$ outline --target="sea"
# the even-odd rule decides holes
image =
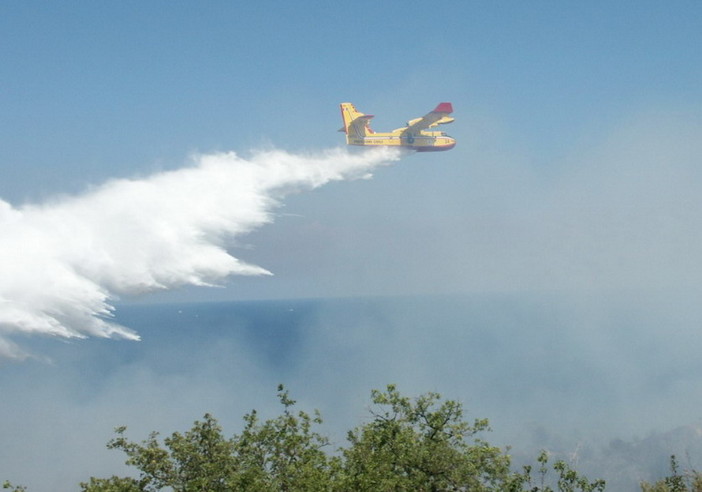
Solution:
[[[255,408],[262,418],[272,418],[282,411],[276,395],[282,383],[299,410],[311,413],[318,409],[324,420],[318,431],[331,437],[333,449],[345,446],[346,431],[369,421],[376,409],[370,399],[371,390],[393,384],[409,398],[431,392],[462,403],[466,420],[488,417],[492,430],[480,437],[512,454],[516,467],[533,463],[542,448],[593,478],[606,478],[615,490],[638,490],[638,482],[665,475],[670,454],[686,457],[685,467],[695,469],[702,459],[700,411],[702,400],[702,365],[697,302],[690,298],[637,294],[602,296],[511,293],[440,296],[371,297],[185,303],[117,304],[113,321],[138,332],[140,341],[93,338],[65,340],[54,338],[21,337],[13,339],[34,355],[28,360],[0,365],[0,432],[6,444],[0,454],[0,479],[11,479],[8,472],[30,473],[32,458],[57,480],[73,481],[124,471],[121,455],[104,447],[115,426],[126,425],[136,441],[156,430],[163,435],[184,430],[206,413],[212,413],[230,435],[241,430],[244,415]]]

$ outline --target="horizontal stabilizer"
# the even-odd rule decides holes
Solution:
[[[340,131],[347,133],[347,141],[350,134],[358,138],[362,138],[367,135],[374,133],[370,128],[369,122],[375,115],[368,115],[358,112],[352,103],[340,103],[342,118],[344,122],[344,127]]]

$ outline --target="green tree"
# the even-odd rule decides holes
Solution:
[[[511,485],[510,491],[548,492],[600,492],[605,490],[605,481],[600,479],[591,482],[586,478],[573,469],[563,460],[558,460],[549,467],[549,453],[543,450],[536,459],[539,464],[538,473],[538,480],[531,476],[532,466],[524,466],[522,474],[516,474]],[[555,484],[551,484],[552,480],[549,474],[551,469],[556,473]]]
[[[212,415],[206,414],[203,421],[196,421],[191,429],[184,434],[177,432],[164,439],[164,445],[159,444],[158,433],[152,433],[149,438],[141,443],[129,441],[124,435],[126,427],[116,428],[117,437],[108,442],[108,448],[122,450],[127,456],[126,464],[136,467],[141,472],[138,480],[113,478],[98,480],[93,478],[90,482],[81,484],[84,491],[129,491],[133,490],[156,491],[169,487],[177,492],[198,491],[224,492],[232,489],[231,477],[236,468],[233,441],[224,437],[220,426]]]
[[[488,420],[476,420],[471,424],[463,420],[463,411],[460,403],[453,401],[440,402],[440,394],[429,393],[412,400],[401,395],[393,384],[384,391],[373,390],[372,401],[377,407],[372,413],[372,421],[350,432],[348,436],[350,447],[344,450],[344,489],[364,491],[413,490],[417,491],[466,490],[476,491],[497,490],[510,480],[509,458],[499,449],[476,437],[478,433],[488,429]]]
[[[12,491],[10,492],[26,492],[26,487],[22,486],[16,486],[9,482],[10,481],[5,481],[4,480],[2,489],[8,489]]]
[[[283,414],[276,418],[261,423],[255,410],[244,417],[246,424],[242,433],[234,438],[234,451],[238,468],[235,474],[235,483],[238,490],[263,491],[319,491],[330,490],[334,477],[338,474],[339,464],[338,459],[327,455],[323,449],[330,444],[327,438],[312,430],[313,426],[321,424],[323,420],[317,411],[313,417],[302,411],[295,413],[292,409],[296,402],[290,398],[283,386],[278,386],[278,398],[284,409]]]
[[[642,492],[702,492],[702,474],[696,471],[692,471],[685,474],[680,474],[679,467],[676,457],[673,454],[670,458],[671,475],[668,476],[652,484],[644,481],[641,485]]]
[[[141,485],[138,480],[130,477],[118,477],[114,476],[108,479],[101,479],[92,477],[89,482],[80,484],[82,492],[140,492],[145,489]]]
[[[292,412],[295,401],[291,399],[282,384],[278,388],[278,397],[284,408],[282,415],[261,423],[255,410],[244,416],[245,428],[241,434],[230,439],[225,438],[217,421],[207,413],[202,421],[196,421],[192,429],[183,434],[176,432],[159,443],[159,433],[153,433],[141,444],[125,438],[126,427],[116,428],[117,437],[108,442],[108,448],[122,450],[127,456],[127,464],[136,467],[140,474],[138,479],[113,477],[109,479],[92,478],[81,485],[83,492],[111,492],[154,491],[169,489],[179,492],[222,492],[235,490],[250,491],[321,491],[330,489],[332,477],[338,468],[338,458],[329,458],[322,448],[328,445],[328,440],[312,430],[313,425],[323,423],[319,415],[311,417],[305,412]]]
[[[158,433],[152,433],[143,442],[133,442],[125,437],[126,427],[116,428],[116,437],[108,442],[108,448],[123,451],[127,457],[126,463],[138,470],[137,477],[92,478],[80,485],[83,492],[151,492],[165,490],[180,492],[221,492],[225,491],[286,492],[405,491],[596,492],[604,490],[604,481],[590,482],[560,460],[550,466],[547,452],[541,452],[537,477],[533,479],[531,466],[518,473],[510,470],[510,459],[507,453],[483,440],[480,435],[489,429],[487,419],[477,419],[470,423],[465,420],[461,404],[430,393],[411,399],[401,395],[393,384],[383,391],[373,390],[371,396],[374,405],[369,422],[348,432],[348,446],[337,450],[329,450],[329,440],[314,429],[323,422],[317,411],[312,415],[294,409],[295,403],[281,384],[277,394],[284,411],[278,417],[261,422],[255,410],[245,415],[243,432],[230,438],[225,437],[217,421],[209,413],[184,433],[176,432],[161,440]],[[5,482],[4,488],[17,492],[25,492],[26,488]]]

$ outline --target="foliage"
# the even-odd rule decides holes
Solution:
[[[278,386],[278,397],[284,408],[283,415],[260,424],[256,411],[252,411],[244,417],[246,424],[243,432],[234,438],[234,454],[236,458],[235,484],[237,490],[266,491],[307,491],[328,490],[333,478],[338,472],[338,460],[327,456],[321,449],[329,444],[328,439],[312,431],[313,424],[321,424],[322,420],[317,411],[313,417],[302,411],[296,414],[292,411],[295,401],[291,399],[283,386]]]
[[[153,433],[141,444],[129,441],[124,436],[126,427],[116,428],[117,437],[108,442],[108,448],[122,450],[128,457],[126,463],[140,469],[141,475],[138,481],[120,481],[115,477],[106,481],[91,480],[90,484],[82,484],[83,490],[90,491],[117,490],[134,490],[155,491],[170,487],[177,491],[206,490],[214,492],[231,490],[229,480],[234,467],[233,458],[233,441],[224,438],[220,427],[215,419],[207,413],[202,421],[196,421],[192,429],[183,434],[176,432],[164,439],[164,448],[158,442],[158,433]]]
[[[642,482],[641,487],[643,492],[702,492],[702,474],[696,471],[692,471],[682,475],[679,472],[679,465],[674,454],[670,459],[671,475],[664,478],[653,484]]]
[[[129,477],[118,477],[114,476],[108,479],[102,479],[91,477],[89,482],[80,483],[81,491],[86,492],[138,492],[145,490],[136,479]]]
[[[373,421],[350,432],[348,438],[351,446],[343,451],[344,461],[344,490],[414,490],[418,491],[445,490],[470,490],[474,491],[491,490],[499,484],[505,483],[509,477],[509,458],[498,449],[475,437],[477,433],[488,429],[488,420],[476,420],[472,425],[464,421],[461,404],[454,401],[439,402],[440,395],[431,393],[421,396],[414,401],[400,395],[394,385],[389,385],[385,392],[373,390],[372,400],[379,408],[372,412]]]
[[[117,437],[108,442],[108,448],[122,450],[127,456],[127,464],[136,467],[140,473],[139,479],[113,477],[109,479],[91,478],[90,482],[80,484],[84,492],[131,491],[156,491],[169,488],[175,491],[196,491],[221,492],[235,490],[268,491],[289,490],[323,490],[330,483],[335,461],[321,450],[329,441],[312,430],[312,425],[322,423],[318,415],[313,418],[304,412],[293,413],[292,408],[295,404],[281,384],[277,395],[284,408],[282,416],[261,423],[255,410],[244,417],[245,427],[241,435],[226,439],[217,421],[207,413],[202,421],[196,421],[192,429],[183,434],[176,432],[159,443],[159,433],[153,433],[142,443],[130,442],[124,435],[126,428],[116,428]]]
[[[26,492],[26,487],[22,486],[16,486],[12,484],[8,481],[4,481],[2,487],[4,489],[8,489],[12,491],[10,492]]]
[[[542,451],[537,458],[539,464],[538,475],[538,484],[534,484],[535,480],[531,476],[532,466],[525,466],[523,472],[515,482],[511,490],[516,491],[545,492],[555,492],[555,490],[562,492],[600,492],[605,490],[605,481],[600,479],[591,482],[585,477],[581,475],[570,467],[567,463],[561,460],[556,461],[551,467],[558,475],[556,482],[557,489],[552,488],[548,480],[549,466],[549,456],[546,451]]]
[[[92,478],[80,484],[82,492],[151,492],[165,490],[177,492],[270,491],[320,491],[419,491],[598,492],[604,490],[604,481],[589,482],[561,460],[549,465],[547,452],[540,453],[537,479],[531,477],[532,467],[524,467],[522,472],[511,472],[509,455],[478,437],[489,428],[487,419],[465,420],[461,404],[431,392],[413,399],[401,395],[394,385],[388,385],[384,391],[374,390],[371,395],[373,405],[370,421],[348,432],[348,446],[328,452],[329,440],[314,429],[323,422],[318,412],[311,415],[294,409],[295,402],[281,384],[278,388],[278,398],[283,408],[281,416],[261,422],[255,410],[245,415],[243,432],[230,438],[225,437],[217,421],[209,413],[184,433],[175,432],[162,440],[155,431],[140,443],[126,439],[126,427],[119,427],[107,448],[120,450],[127,455],[126,463],[138,470],[137,477]],[[19,492],[27,490],[5,482],[4,487]]]

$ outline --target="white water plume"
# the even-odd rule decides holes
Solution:
[[[115,180],[81,195],[57,199],[46,203],[15,208],[0,199],[0,356],[19,358],[27,355],[7,337],[16,333],[53,335],[68,338],[89,336],[139,338],[133,331],[110,320],[113,309],[110,301],[121,295],[168,289],[184,285],[212,285],[231,275],[269,275],[264,268],[242,262],[226,251],[237,238],[272,220],[272,211],[287,194],[317,187],[331,181],[367,177],[374,167],[396,160],[401,156],[397,150],[377,149],[356,153],[335,149],[314,155],[296,155],[280,151],[259,152],[246,160],[231,152],[196,156],[194,166],[161,173],[143,179]]]

